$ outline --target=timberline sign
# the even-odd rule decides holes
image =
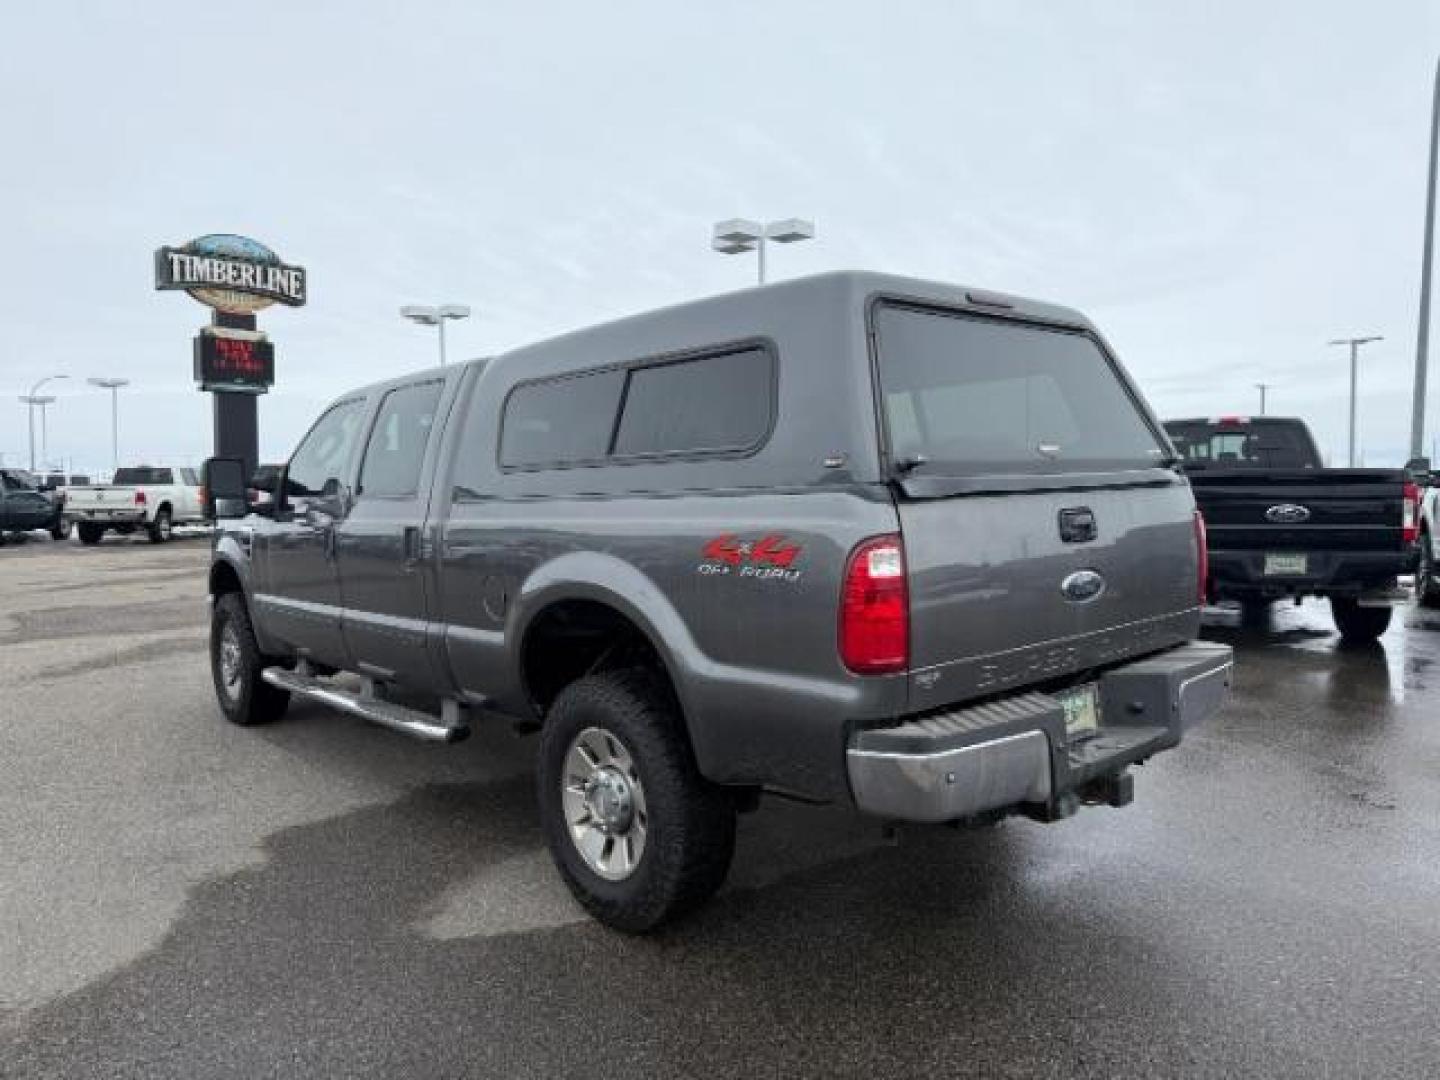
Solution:
[[[233,234],[208,234],[177,247],[164,246],[155,251],[155,289],[160,290],[185,290],[196,300],[219,311],[231,314],[251,314],[277,302],[292,307],[304,306],[307,298],[307,281],[305,268],[284,264],[272,250],[255,240]]]

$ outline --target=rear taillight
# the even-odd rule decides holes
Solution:
[[[1421,498],[1420,490],[1417,484],[1406,482],[1403,487],[1402,532],[1404,544],[1413,544],[1418,541],[1419,529],[1419,506]]]
[[[839,644],[841,657],[846,667],[857,674],[871,675],[901,672],[909,666],[909,622],[905,562],[901,538],[896,534],[866,540],[854,550],[848,562],[842,592],[839,620]]]
[[[146,505],[147,500],[145,492],[142,490],[136,490],[134,497],[134,504],[138,506],[142,506]]]
[[[1196,510],[1193,517],[1194,531],[1197,553],[1197,588],[1199,601],[1202,605],[1208,600],[1208,583],[1209,569],[1207,532],[1203,516],[1200,511]]]

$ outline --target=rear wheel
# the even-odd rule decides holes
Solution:
[[[288,707],[290,694],[265,682],[261,676],[267,661],[258,646],[244,599],[239,593],[227,593],[217,599],[212,615],[210,645],[212,675],[219,704],[227,719],[236,724],[246,726],[270,722],[280,718]]]
[[[722,884],[734,852],[736,806],[726,791],[701,777],[682,733],[680,712],[664,679],[644,668],[584,677],[561,692],[548,713],[541,736],[538,785],[542,823],[552,855],[574,897],[599,921],[624,932],[643,933],[705,901]]]
[[[1392,616],[1392,607],[1363,607],[1354,598],[1331,597],[1332,616],[1342,639],[1347,642],[1358,643],[1373,643],[1388,629]]]
[[[103,537],[104,531],[101,527],[93,524],[81,522],[76,527],[81,544],[90,545],[98,544]]]
[[[1419,602],[1426,607],[1435,608],[1440,607],[1440,585],[1435,579],[1437,569],[1429,533],[1425,532],[1420,535],[1420,553],[1416,579],[1416,589]]]
[[[159,543],[168,542],[172,536],[172,525],[170,511],[162,508],[157,513],[154,519],[147,528],[148,539],[153,543]]]

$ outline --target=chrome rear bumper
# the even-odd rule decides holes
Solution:
[[[1233,665],[1230,647],[1197,641],[1108,671],[1099,680],[1101,727],[1091,736],[1072,742],[1066,734],[1063,709],[1052,696],[1033,692],[958,710],[911,719],[895,727],[857,732],[846,752],[853,799],[860,810],[891,820],[938,823],[1020,806],[1035,807],[1045,816],[1062,816],[1082,785],[1120,773],[1129,765],[1177,744],[1186,730],[1217,712],[1228,696]]]

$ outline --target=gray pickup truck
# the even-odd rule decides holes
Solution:
[[[1231,649],[1196,641],[1205,577],[1203,523],[1161,428],[1095,329],[1079,313],[1047,304],[891,276],[845,273],[803,279],[644,314],[464,365],[418,373],[341,395],[299,443],[263,516],[247,508],[240,463],[212,458],[205,479],[220,521],[211,572],[213,678],[224,715],[240,725],[275,720],[298,695],[417,737],[447,742],[465,736],[472,715],[498,713],[539,734],[538,797],[548,844],[569,888],[595,917],[625,931],[645,931],[713,893],[732,859],[736,815],[766,793],[851,805],[886,822],[982,823],[1016,811],[1048,822],[1088,804],[1125,805],[1133,795],[1130,766],[1177,744],[1185,730],[1223,705],[1231,680]]]

